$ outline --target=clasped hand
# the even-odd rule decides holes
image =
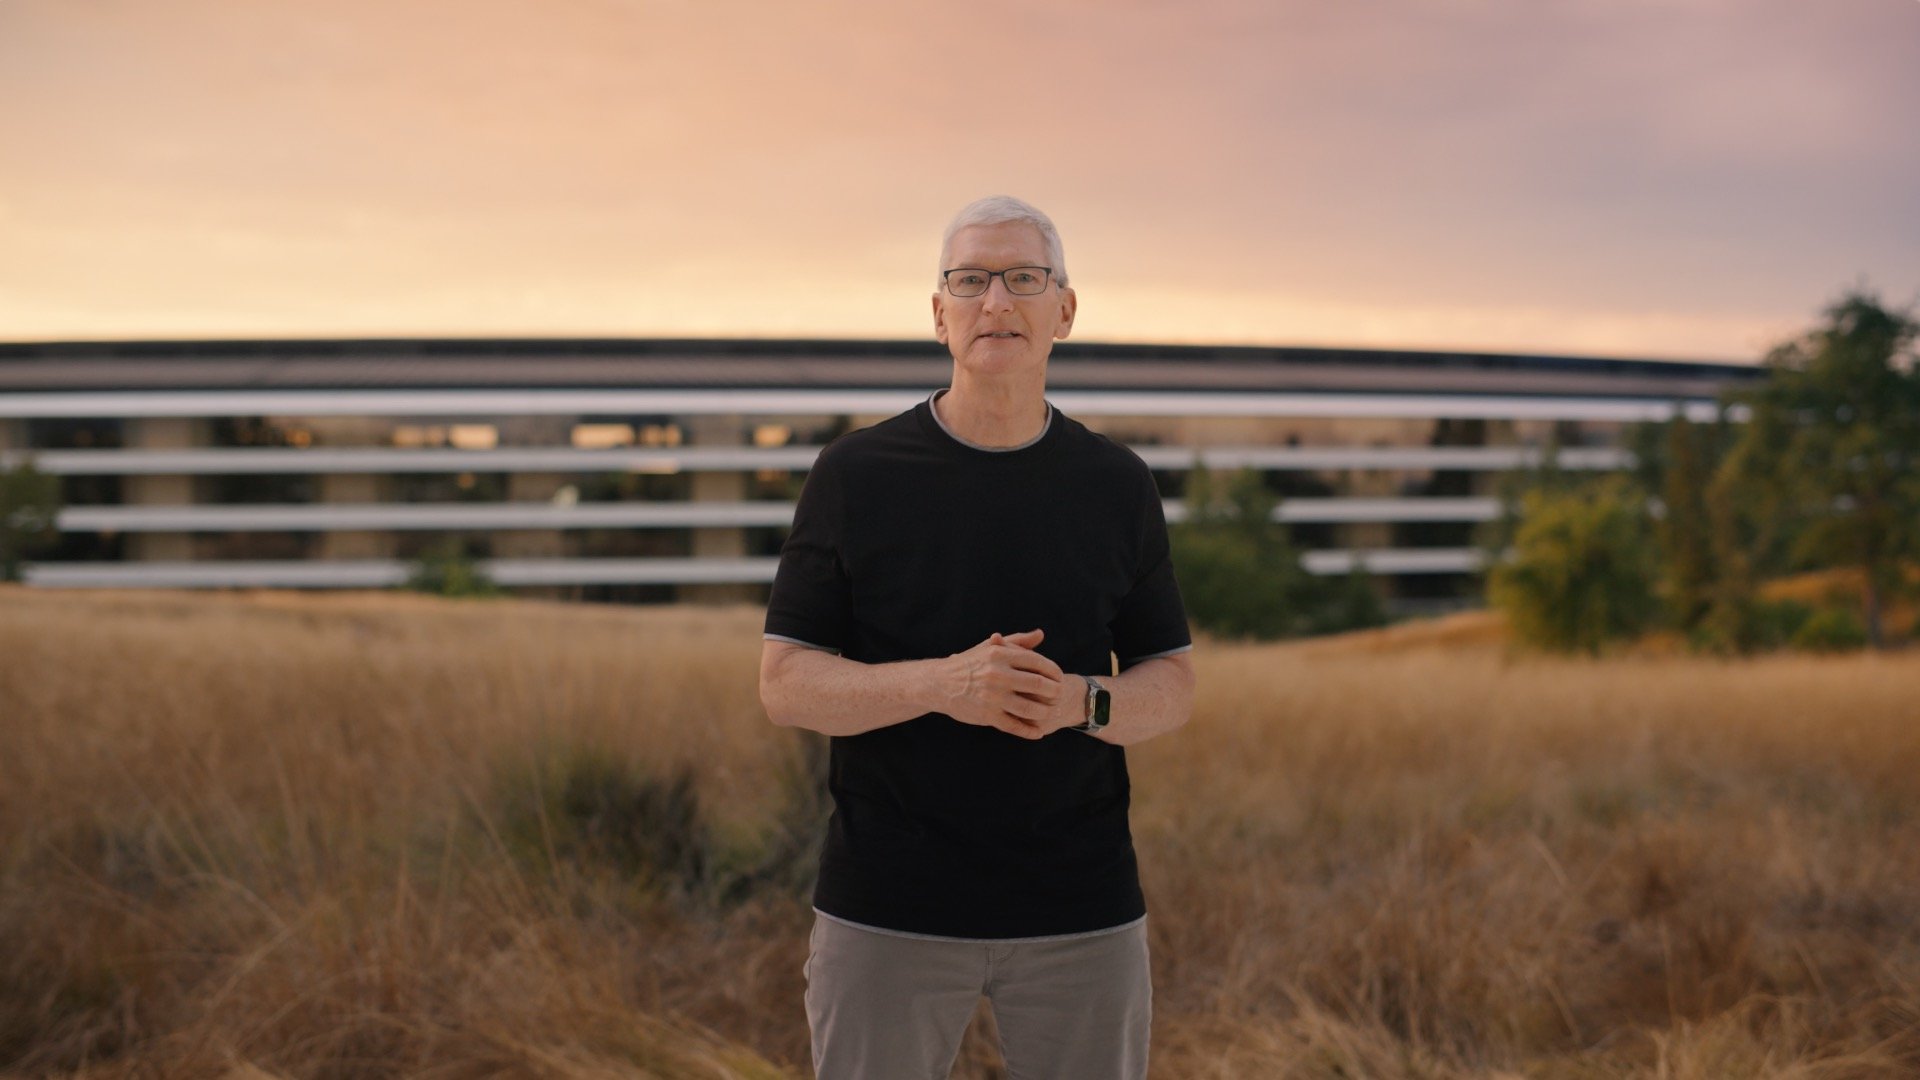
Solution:
[[[949,701],[946,713],[961,723],[991,727],[1015,736],[1036,740],[1063,728],[1084,723],[1085,682],[1079,677],[1066,675],[1053,661],[1034,650],[1043,638],[1042,629],[1010,634],[995,633],[971,649],[948,657],[946,695]]]

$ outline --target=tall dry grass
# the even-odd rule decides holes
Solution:
[[[385,596],[62,594],[0,588],[0,1073],[24,1076],[803,1076],[808,1046],[801,1003],[817,741],[767,724],[756,701],[757,610],[617,609]],[[1154,1075],[1169,1077],[1896,1077],[1920,1073],[1920,656],[1570,662],[1507,657],[1484,619],[1286,647],[1202,644],[1197,712],[1189,728],[1129,751],[1155,967]],[[984,1013],[965,1044],[959,1076],[1000,1075]]]

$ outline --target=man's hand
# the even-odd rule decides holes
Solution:
[[[1039,739],[1061,728],[1081,722],[1085,688],[1078,676],[1066,676],[1054,662],[1033,650],[1043,638],[1043,631],[1038,629],[1014,634],[995,634],[967,651],[949,656],[943,672],[942,691],[949,703],[943,711],[961,723],[992,727],[1023,738]]]

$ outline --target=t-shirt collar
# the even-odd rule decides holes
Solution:
[[[972,449],[987,452],[1011,452],[1025,449],[1039,443],[1046,435],[1050,429],[1055,411],[1051,403],[1047,402],[1047,416],[1040,431],[1028,441],[1012,446],[986,446],[967,440],[948,428],[933,405],[936,400],[947,392],[949,388],[943,387],[933,391],[927,400],[930,414],[941,431],[958,443]]]

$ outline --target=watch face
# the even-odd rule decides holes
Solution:
[[[1088,723],[1091,730],[1098,730],[1106,726],[1110,721],[1111,693],[1098,683],[1090,681],[1092,696]]]

